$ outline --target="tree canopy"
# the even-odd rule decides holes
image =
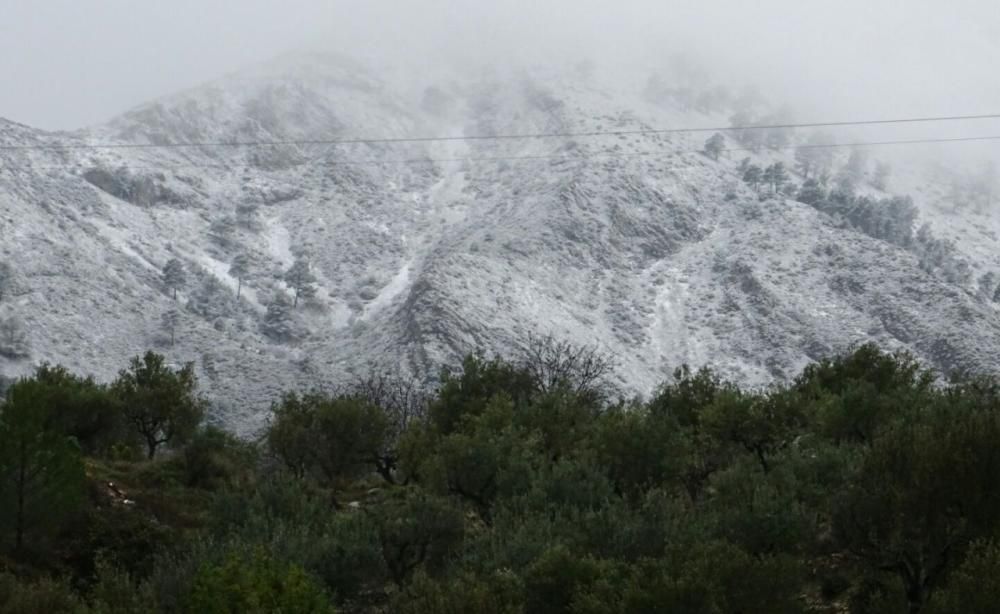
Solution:
[[[167,365],[163,356],[148,351],[142,358],[136,357],[131,360],[128,369],[121,371],[111,390],[122,407],[125,419],[146,446],[148,458],[153,458],[161,444],[183,444],[192,436],[203,415],[204,403],[197,395],[193,363],[176,370]]]
[[[0,611],[178,612],[286,611],[568,613],[645,612],[834,614],[993,612],[1000,595],[997,576],[1000,504],[1000,383],[988,376],[941,378],[911,356],[864,345],[809,365],[796,378],[762,389],[741,387],[710,368],[679,367],[647,400],[618,398],[606,377],[611,362],[594,349],[536,337],[510,358],[474,355],[441,374],[435,391],[419,392],[403,375],[374,372],[331,390],[286,393],[274,403],[268,425],[249,442],[203,424],[191,366],[175,369],[154,353],[135,359],[109,387],[46,364],[9,388],[0,411],[0,557],[14,573],[0,573]],[[164,444],[176,452],[154,454]]]

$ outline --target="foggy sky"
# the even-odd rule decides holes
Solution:
[[[547,63],[588,57],[612,72],[642,71],[668,55],[680,52],[701,62],[722,81],[757,82],[769,96],[804,106],[810,119],[849,119],[924,114],[969,114],[995,112],[1000,108],[1000,6],[995,0],[847,0],[725,1],[617,0],[179,0],[0,0],[0,117],[48,129],[71,129],[103,121],[137,104],[188,87],[291,50],[309,48],[336,50],[361,58],[421,57],[429,62]]]

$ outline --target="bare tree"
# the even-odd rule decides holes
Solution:
[[[568,341],[560,341],[549,335],[541,337],[530,335],[527,344],[522,353],[521,364],[534,378],[542,392],[546,392],[561,388],[569,390],[576,394],[590,396],[597,400],[608,396],[610,385],[609,378],[615,371],[615,362],[595,346],[576,345]]]
[[[388,431],[384,446],[372,461],[378,473],[390,484],[396,484],[395,472],[398,462],[398,453],[396,447],[400,436],[411,424],[425,419],[430,399],[418,381],[396,372],[385,372],[373,370],[343,387],[339,392],[341,395],[360,398],[381,409],[388,420]]]

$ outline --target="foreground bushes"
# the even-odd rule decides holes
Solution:
[[[0,410],[0,433],[29,433],[38,446],[32,459],[52,479],[32,491],[34,505],[58,504],[61,513],[25,529],[30,539],[4,541],[0,569],[0,611],[137,612],[443,612],[526,613],[671,612],[685,613],[910,612],[988,612],[996,604],[1000,502],[994,479],[1000,472],[1000,387],[982,378],[942,384],[908,356],[886,354],[871,346],[811,366],[790,384],[765,390],[743,390],[707,370],[680,369],[647,402],[612,400],[602,380],[609,363],[556,343],[513,361],[469,357],[458,372],[444,374],[437,395],[423,399],[408,385],[375,377],[332,394],[289,394],[274,404],[271,424],[258,446],[210,428],[189,429],[190,409],[199,405],[186,377],[136,375],[164,368],[155,356],[133,363],[133,381],[173,381],[184,411],[174,415],[168,402],[151,405],[151,415],[177,420],[185,436],[159,444],[173,450],[150,461],[148,436],[130,428],[114,387],[106,388],[51,368],[11,387]],[[0,496],[10,498],[18,465],[4,455]],[[130,416],[142,409],[142,394],[129,387]],[[96,407],[100,419],[93,423],[73,413]],[[0,516],[6,536],[17,535],[8,513]]]

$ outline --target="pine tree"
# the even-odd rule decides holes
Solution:
[[[719,133],[715,133],[705,142],[704,153],[714,160],[718,160],[719,156],[724,149],[725,141],[723,135]]]
[[[7,261],[0,261],[0,303],[4,300],[9,293],[13,285],[13,279],[14,275],[13,268]]]
[[[997,288],[997,279],[995,273],[991,272],[986,272],[978,278],[978,291],[980,296],[985,299],[988,300],[992,299]]]
[[[186,272],[183,264],[178,258],[171,258],[165,265],[162,272],[162,279],[165,286],[173,292],[173,297],[176,301],[178,290],[183,288],[186,282]]]
[[[66,435],[53,427],[52,404],[47,402],[44,384],[35,380],[21,380],[6,390],[5,401],[0,407],[0,527],[3,531],[0,541],[10,540],[15,551],[20,550],[31,535],[39,533],[53,534],[78,508],[85,499],[85,475],[79,447]]]
[[[295,336],[295,325],[291,311],[291,307],[285,294],[277,291],[267,306],[267,310],[261,325],[261,331],[270,338],[279,341],[292,340]]]
[[[883,191],[887,189],[889,176],[891,175],[891,166],[887,163],[880,161],[876,163],[874,173],[872,179],[872,185],[878,189]]]
[[[837,174],[834,180],[834,186],[833,193],[845,199],[851,199],[855,197],[856,193],[856,183],[853,175],[845,166]]]
[[[227,249],[233,245],[236,228],[236,218],[230,215],[225,216],[217,219],[211,223],[209,230],[209,236],[216,244],[225,249]]]
[[[4,318],[0,318],[0,355],[15,359],[30,356],[30,347],[22,321],[16,316],[12,315]]]
[[[749,164],[744,171],[743,180],[745,182],[753,187],[755,191],[759,192],[759,186],[763,178],[763,171],[757,164]]]
[[[214,275],[206,274],[197,289],[192,291],[187,305],[188,310],[205,318],[210,319],[232,315],[236,307],[229,291]]]
[[[851,180],[855,186],[859,185],[863,182],[867,172],[868,162],[868,157],[867,152],[857,146],[852,149],[845,167],[845,172],[849,175]]]
[[[752,151],[759,151],[764,141],[764,135],[760,129],[750,127],[757,123],[752,112],[744,110],[734,113],[730,118],[730,126],[734,128],[735,138]]]
[[[176,330],[180,322],[180,312],[176,309],[172,308],[162,314],[161,321],[163,329],[169,333],[171,346],[174,346],[175,342],[175,336]]]
[[[763,130],[762,139],[768,148],[774,150],[779,150],[787,147],[792,137],[792,129],[783,127],[774,127]],[[785,106],[776,112],[768,115],[761,119],[761,123],[766,125],[779,126],[791,124],[794,120],[791,110]]]
[[[234,258],[229,269],[229,274],[238,280],[237,300],[240,300],[242,285],[245,278],[249,273],[250,267],[250,257],[245,253],[241,253],[234,257]]]
[[[294,300],[293,307],[297,307],[299,298],[310,298],[316,294],[316,278],[311,272],[309,262],[303,258],[298,258],[286,272],[283,279],[294,292]]]
[[[808,138],[805,143],[797,148],[795,152],[796,168],[806,179],[829,172],[832,161],[832,150],[829,146],[833,141],[826,133],[814,132]]]
[[[789,179],[783,163],[779,161],[767,167],[764,171],[762,177],[763,181],[771,186],[771,190],[772,194],[777,194],[783,184]]]
[[[814,205],[819,202],[823,201],[826,197],[826,192],[816,179],[806,179],[802,184],[798,194],[795,199],[802,203],[809,205]]]
[[[977,174],[973,177],[972,182],[973,186],[972,190],[976,204],[979,211],[990,209],[992,207],[997,184],[997,172],[994,163],[990,161],[985,163]]]
[[[238,224],[250,230],[256,229],[258,224],[258,217],[259,205],[255,203],[244,203],[236,206],[236,219]]]

